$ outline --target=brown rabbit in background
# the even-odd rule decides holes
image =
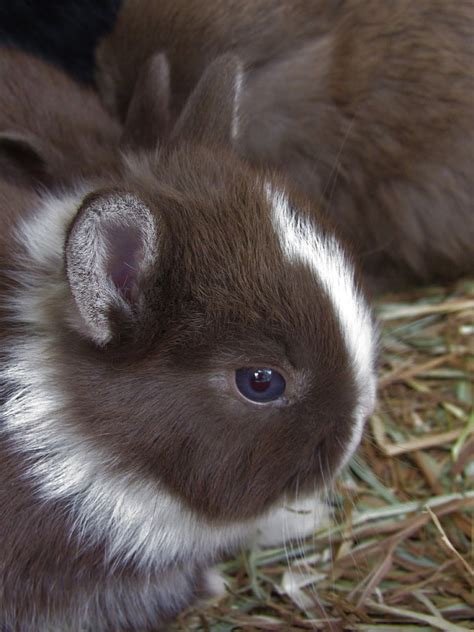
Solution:
[[[0,629],[10,632],[158,630],[195,599],[211,594],[217,577],[208,567],[276,521],[284,509],[308,500],[312,503],[355,450],[375,398],[376,329],[352,257],[320,210],[274,174],[243,164],[229,148],[242,72],[237,58],[225,55],[208,66],[165,141],[137,153],[120,149],[118,129],[89,97],[39,61],[28,75],[31,59],[3,56],[2,120],[0,190]],[[124,148],[139,144],[149,129],[169,129],[166,59],[158,54],[141,71],[120,142]],[[30,101],[45,116],[60,107],[52,119],[29,118]],[[22,78],[12,87],[10,102],[5,87],[13,73]]]
[[[473,173],[474,169],[474,1],[447,2],[443,0],[342,0],[306,2],[291,0],[255,0],[249,3],[232,0],[124,0],[115,29],[98,48],[98,85],[106,104],[124,120],[136,78],[136,71],[154,51],[164,51],[171,61],[171,113],[176,117],[206,65],[221,52],[232,51],[243,60],[246,70],[241,87],[233,145],[250,163],[278,168],[317,203],[322,205],[348,242],[353,244],[369,281],[376,290],[391,289],[413,282],[449,281],[474,271]]]

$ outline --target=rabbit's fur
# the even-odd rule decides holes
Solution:
[[[88,178],[113,171],[117,158],[118,147],[121,134],[121,126],[105,112],[93,90],[79,85],[58,69],[32,56],[13,49],[0,48],[0,167],[3,180],[21,185],[52,188],[77,182],[81,178]]]
[[[113,123],[105,154],[88,153],[85,166],[75,166],[65,140],[47,128],[39,152],[34,141],[18,147],[12,134],[2,149],[7,176],[0,180],[0,348],[0,481],[0,622],[7,629],[36,632],[53,627],[75,631],[86,625],[95,631],[158,629],[195,599],[209,595],[215,580],[208,567],[224,553],[253,538],[261,525],[276,527],[287,504],[312,501],[353,453],[374,403],[376,333],[351,255],[320,211],[276,175],[243,164],[228,148],[236,113],[241,71],[237,59],[224,56],[209,66],[189,99],[167,142],[146,152],[119,151]],[[151,76],[166,84],[167,65],[159,55],[142,72],[134,105],[129,108],[122,146],[133,146],[140,137],[139,125],[166,125],[166,89],[155,107],[143,108]],[[236,391],[235,370],[244,367],[272,366],[283,374],[287,383],[285,395],[265,405],[252,403]],[[41,136],[35,122],[24,121],[26,138]],[[13,99],[31,98],[32,78]],[[68,143],[87,132],[70,124]],[[67,92],[81,110],[89,98]],[[18,161],[18,151],[26,151],[32,160]],[[68,102],[59,102],[67,119]]]

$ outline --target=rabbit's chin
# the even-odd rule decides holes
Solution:
[[[285,502],[271,511],[259,522],[256,537],[256,543],[261,546],[268,547],[283,545],[291,541],[301,540],[312,535],[318,530],[329,524],[330,518],[330,509],[319,494],[315,494],[301,499]]]

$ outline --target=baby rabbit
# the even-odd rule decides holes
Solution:
[[[60,170],[61,187],[42,194],[19,179],[0,180],[0,345],[0,506],[0,628],[24,632],[45,632],[50,629],[108,631],[161,629],[184,607],[210,592],[213,576],[208,569],[222,554],[244,543],[286,505],[322,489],[354,451],[374,402],[374,362],[376,339],[372,318],[351,257],[326,218],[279,177],[244,164],[229,149],[242,73],[238,60],[226,55],[209,64],[164,144],[113,162],[110,173],[101,165],[90,181],[80,168],[77,184]],[[165,89],[155,109],[136,93],[127,117],[134,131],[124,130],[124,144],[133,145],[148,129],[166,126]],[[155,56],[138,81],[137,90],[146,92],[158,76],[166,86],[166,62]],[[44,165],[55,176],[54,157]]]
[[[354,246],[368,280],[376,290],[392,289],[407,283],[451,280],[474,271],[473,171],[474,157],[474,2],[434,0],[383,2],[376,0],[345,0],[302,2],[291,0],[258,0],[243,3],[230,0],[144,0],[140,3],[124,0],[114,31],[98,49],[98,83],[105,102],[123,117],[133,90],[135,68],[155,50],[165,51],[171,62],[172,110],[179,113],[205,65],[221,52],[234,51],[244,60],[246,67],[233,143],[241,155],[257,165],[273,166],[289,176],[298,189],[309,195],[337,225],[343,237]]]

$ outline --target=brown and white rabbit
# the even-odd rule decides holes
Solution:
[[[337,472],[357,446],[365,418],[372,411],[375,387],[374,362],[376,339],[372,318],[350,254],[315,206],[290,189],[278,176],[248,167],[228,149],[242,73],[236,59],[225,55],[209,66],[186,104],[166,144],[135,154],[125,154],[120,169],[113,161],[110,175],[102,167],[98,177],[63,184],[65,190],[42,193],[18,180],[0,180],[0,288],[1,292],[0,421],[0,625],[9,631],[42,632],[53,627],[68,631],[157,630],[183,608],[211,590],[210,564],[249,539],[287,504],[313,497]],[[167,116],[136,94],[123,141],[132,145],[155,117],[161,127]],[[156,77],[166,77],[166,62],[158,55],[141,75],[137,89],[146,92]],[[157,103],[167,102],[166,90]]]
[[[413,0],[344,0],[301,2],[293,0],[255,0],[243,3],[232,0],[124,0],[114,32],[98,47],[98,84],[106,103],[123,117],[133,90],[136,68],[157,49],[170,56],[173,113],[179,112],[207,63],[227,50],[237,53],[246,65],[234,144],[240,153],[255,164],[278,168],[329,215],[355,249],[368,279],[376,289],[392,289],[404,283],[446,281],[474,272],[474,37],[474,1]]]

